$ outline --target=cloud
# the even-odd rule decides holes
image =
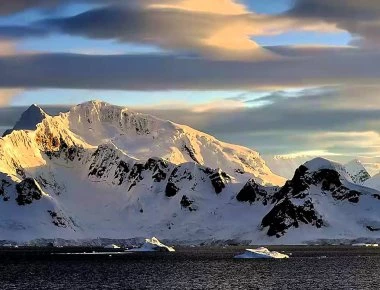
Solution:
[[[37,8],[47,7],[56,5],[64,1],[58,0],[13,0],[11,1],[2,1],[0,8],[0,15],[10,15],[16,13],[21,12],[28,9]]]
[[[338,30],[336,23],[314,18],[310,20],[306,17],[298,17],[296,13],[289,13],[278,16],[258,14],[250,10],[239,1],[229,0],[166,0],[158,2],[151,0],[113,0],[107,2],[107,6],[103,5],[80,14],[68,17],[45,19],[33,24],[29,27],[0,27],[0,38],[2,33],[8,37],[20,38],[30,36],[40,36],[55,32],[98,39],[111,39],[123,42],[154,45],[166,50],[181,53],[194,53],[208,58],[230,60],[264,60],[278,57],[273,49],[263,48],[254,41],[254,37],[280,34],[290,31],[318,31],[329,32]],[[17,0],[0,8],[0,13],[10,13],[35,8],[57,7],[62,5],[79,2],[71,0],[57,0],[53,1],[39,0],[33,0],[29,1]],[[104,4],[101,0],[79,0],[83,3]]]
[[[15,55],[17,52],[16,45],[14,42],[6,40],[0,40],[0,57],[3,56],[8,56]]]
[[[37,28],[25,26],[0,26],[0,38],[7,39],[17,39],[29,37],[39,37],[46,36],[49,32],[41,28]]]
[[[277,96],[262,106],[248,107],[235,106],[234,110],[215,108],[210,107],[208,110],[198,111],[186,106],[179,108],[171,109],[154,106],[147,108],[138,108],[138,110],[180,123],[186,124],[216,136],[220,139],[258,149],[262,154],[278,154],[322,150],[330,154],[341,154],[346,160],[358,156],[365,158],[380,156],[380,121],[378,117],[380,113],[380,101],[378,97],[379,87],[354,86],[352,87],[318,88],[293,92],[274,92],[266,96]],[[248,93],[242,100],[238,98],[236,102],[244,103],[251,98]]]
[[[65,5],[72,3],[99,3],[103,4],[105,0],[8,0],[1,2],[0,9],[0,16],[6,16],[19,13],[28,10],[33,9],[37,10],[54,9],[60,6]],[[107,0],[107,3],[115,3],[124,1],[126,0]],[[141,0],[128,0],[128,2],[143,1]]]
[[[376,85],[380,77],[380,52],[376,51],[356,52],[343,52],[339,54],[328,56],[298,57],[256,62],[226,61],[210,60],[199,58],[164,55],[111,55],[45,54],[21,55],[5,57],[0,57],[0,87],[53,88],[104,89],[137,90],[248,90],[260,88],[311,86],[346,84]]]
[[[379,86],[353,86],[349,87],[338,87],[316,88],[303,90],[279,91],[267,94],[269,101],[264,105],[251,107],[245,102],[252,99],[249,93],[243,99],[230,100],[225,103],[224,99],[203,105],[195,104],[178,103],[170,107],[164,102],[153,104],[149,106],[129,108],[136,111],[150,114],[182,124],[188,125],[211,134],[222,140],[237,144],[241,144],[255,149],[264,154],[282,154],[306,151],[323,152],[325,156],[338,154],[342,160],[352,159],[359,156],[369,164],[380,155],[380,100],[378,96]],[[20,115],[24,108],[5,107],[0,109],[0,127],[11,127]],[[59,111],[67,111],[67,106],[47,107],[49,112],[55,114]],[[279,96],[273,99],[268,96]]]
[[[247,10],[245,6],[240,3],[235,2],[230,0],[210,0],[206,1],[202,0],[192,0],[170,1],[164,1],[159,4],[153,2],[149,7],[163,9],[176,9],[195,12],[200,12],[216,14],[229,15],[235,15],[246,14]]]
[[[366,46],[376,46],[380,45],[380,24],[379,20],[380,16],[380,2],[371,0],[363,0],[359,1],[355,0],[297,0],[293,8],[284,14],[285,17],[297,18],[305,20],[323,21],[326,23],[334,24],[339,28],[361,38],[360,40],[356,40],[356,42]]]
[[[259,59],[271,57],[271,53],[266,51],[253,41],[249,36],[259,33],[265,26],[259,24],[259,18],[264,21],[264,17],[257,16],[250,12],[242,5],[237,4],[231,0],[223,1],[219,5],[214,0],[205,6],[204,1],[192,0],[180,2],[176,1],[172,4],[158,4],[109,6],[91,10],[72,17],[45,20],[41,22],[48,29],[54,29],[72,35],[77,35],[99,39],[114,39],[125,42],[152,44],[165,49],[186,52],[194,52],[214,58],[246,59],[250,58]],[[230,6],[240,8],[227,10]],[[148,3],[143,1],[140,3]]]
[[[14,97],[22,92],[22,90],[20,89],[0,89],[0,107],[3,107],[8,105],[13,98]]]
[[[257,14],[239,2],[231,0],[168,0],[159,2],[147,0],[142,0],[138,2],[124,2],[90,10],[75,16],[43,20],[38,23],[44,25],[46,29],[53,30],[71,35],[76,35],[99,39],[115,39],[119,41],[155,45],[170,51],[195,53],[210,58],[219,59],[260,60],[276,57],[273,52],[262,47],[253,40],[257,36],[280,34],[292,30],[313,30],[336,31],[336,27],[321,21],[301,21],[297,18],[285,17],[274,17],[269,15]]]

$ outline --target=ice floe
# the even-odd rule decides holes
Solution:
[[[236,256],[233,258],[242,259],[266,259],[270,258],[279,259],[289,258],[289,256],[275,251],[271,251],[266,248],[262,247],[260,247],[256,249],[246,249],[244,253]]]

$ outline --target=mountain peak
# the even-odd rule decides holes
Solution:
[[[308,168],[311,171],[317,171],[321,169],[335,169],[335,162],[332,161],[321,157],[317,157],[313,159],[305,163],[304,162],[304,166]]]
[[[3,137],[7,135],[16,130],[34,130],[36,129],[38,124],[42,122],[48,115],[41,107],[36,104],[32,104],[21,116],[19,120],[12,129],[8,130],[4,133]]]
[[[47,114],[42,108],[35,104],[33,104],[23,113],[20,119],[16,124],[13,129],[14,130],[35,130],[37,125],[41,122],[46,118]]]
[[[107,107],[105,106],[119,107],[114,105],[113,105],[107,102],[101,100],[97,100],[95,99],[93,100],[92,100],[82,103],[77,106],[82,107]]]
[[[361,161],[358,159],[354,159],[352,160],[347,163],[346,162],[346,166],[351,165],[356,165],[363,166]]]

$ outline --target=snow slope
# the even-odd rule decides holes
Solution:
[[[370,175],[364,166],[359,160],[356,159],[351,161],[344,165],[347,171],[354,183],[361,184],[365,184],[363,183],[372,177]]]
[[[250,149],[241,146],[224,143],[209,135],[186,126],[177,124],[148,115],[133,112],[123,107],[115,106],[102,102],[93,101],[73,107],[69,112],[56,118],[68,123],[70,131],[81,138],[83,142],[95,147],[110,141],[130,156],[140,160],[147,160],[151,157],[159,157],[177,165],[186,162],[192,162],[213,168],[221,168],[231,176],[242,181],[247,180],[252,176],[261,184],[283,185],[286,179],[272,173],[258,153]]]
[[[375,175],[374,176],[369,179],[368,179],[364,182],[364,186],[378,190],[380,190],[380,173]]]
[[[172,241],[194,243],[233,240],[266,244],[281,243],[297,243],[313,239],[330,238],[376,238],[380,236],[377,230],[380,224],[380,194],[376,191],[354,184],[342,165],[323,159],[315,159],[298,168],[293,178],[281,187],[267,184],[279,184],[281,179],[270,171],[258,153],[243,147],[224,143],[204,133],[147,115],[131,112],[127,109],[99,102],[89,102],[72,108],[69,112],[55,117],[46,115],[34,130],[15,130],[0,140],[0,235],[2,239],[24,241],[39,238],[91,239],[101,237],[114,239],[153,236]]]

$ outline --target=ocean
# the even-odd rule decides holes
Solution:
[[[289,259],[253,260],[237,260],[232,257],[244,251],[243,247],[215,247],[177,248],[176,253],[137,253],[122,255],[111,253],[104,255],[58,255],[52,254],[47,250],[24,251],[23,249],[0,251],[0,289],[147,289],[380,289],[380,249],[376,248],[349,247],[344,246],[289,246],[285,247],[268,247],[291,255]]]

